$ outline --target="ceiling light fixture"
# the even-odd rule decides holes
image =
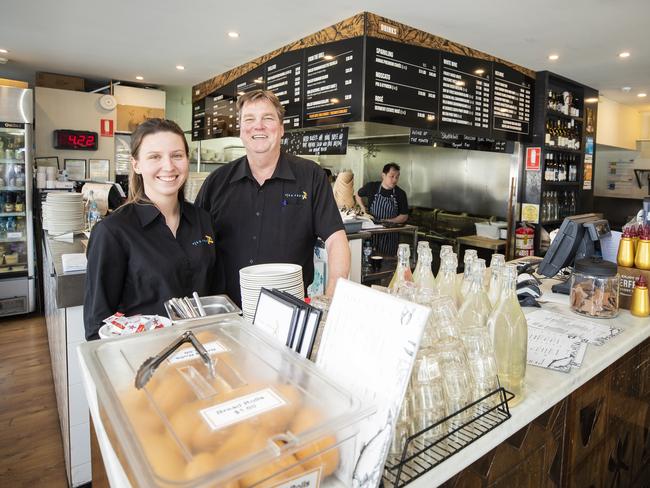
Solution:
[[[1,48],[0,49],[0,53],[3,54],[8,54],[9,52],[8,50]]]
[[[334,56],[330,55],[326,55],[325,54],[324,59],[330,61],[328,60],[333,60],[334,58]]]
[[[600,100],[596,97],[586,98],[585,101],[587,103],[596,103]]]
[[[637,96],[641,98],[643,98],[647,96],[647,94],[645,93],[639,93]]]
[[[622,58],[628,58],[630,56],[630,52],[625,51],[618,54],[619,57]]]
[[[475,74],[480,75],[484,74],[485,71],[482,69],[478,69],[474,71]]]
[[[134,77],[136,78],[136,80],[142,81],[144,79],[143,76],[138,75],[139,76]]]
[[[552,54],[548,56],[548,58],[549,60],[554,61],[559,59],[559,55],[557,54]]]
[[[234,31],[231,31],[226,34],[231,38],[237,38],[239,37],[239,33]]]
[[[627,92],[631,91],[631,87],[627,86],[625,86],[620,89],[624,92]]]
[[[186,68],[182,65],[177,65],[176,68],[178,70],[183,70]]]

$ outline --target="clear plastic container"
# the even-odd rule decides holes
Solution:
[[[356,437],[359,423],[375,411],[362,405],[359,400],[320,373],[313,364],[274,342],[262,333],[249,326],[239,317],[230,316],[215,320],[212,324],[179,326],[140,336],[85,343],[78,349],[96,388],[101,422],[122,465],[133,486],[194,487],[218,486],[232,488],[275,486],[290,482],[295,485],[336,487],[351,486]],[[191,330],[207,351],[214,365],[215,375],[210,374],[210,369],[191,344],[184,344],[162,362],[141,390],[134,386],[137,371],[146,359],[156,356],[187,330]]]
[[[598,318],[611,318],[617,316],[619,309],[619,277],[616,264],[597,257],[593,257],[576,261],[571,279],[571,286],[570,303],[573,311],[582,315]]]

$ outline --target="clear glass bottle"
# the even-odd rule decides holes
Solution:
[[[496,253],[492,255],[489,270],[488,293],[488,297],[492,306],[495,307],[500,297],[502,290],[502,271],[505,265],[505,256],[501,254]]]
[[[429,290],[433,293],[435,290],[435,279],[431,269],[432,257],[432,252],[427,241],[420,241],[418,244],[418,261],[413,276],[413,280],[418,289],[423,290]]]
[[[441,263],[439,272],[436,281],[436,287],[439,295],[451,297],[455,305],[457,302],[457,267],[458,263],[456,254],[452,252],[453,253],[441,256]]]
[[[404,282],[413,282],[413,278],[409,263],[410,255],[410,248],[408,244],[403,243],[398,245],[397,264],[395,272],[389,284],[389,290],[397,291]]]
[[[468,293],[471,281],[471,268],[472,262],[478,258],[477,251],[474,249],[466,249],[465,252],[463,262],[464,260],[463,276],[462,280],[459,285],[458,296],[457,294],[459,300],[456,304],[460,307],[464,298]]]
[[[487,294],[485,291],[483,284],[485,269],[485,260],[479,258],[474,261],[471,266],[470,285],[459,311],[460,320],[463,328],[480,327],[485,327],[487,324],[487,320],[491,312],[491,305]]]
[[[100,212],[92,190],[90,190],[88,198],[88,208],[87,215],[88,231],[90,232],[96,223],[98,223],[101,219],[101,214]]]
[[[517,265],[507,264],[503,272],[503,294],[501,300],[488,319],[488,326],[494,347],[500,384],[507,390],[515,394],[512,405],[517,404],[523,397],[524,380],[527,361],[527,322],[518,300],[516,292],[517,276]]]

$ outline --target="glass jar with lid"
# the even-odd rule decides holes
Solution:
[[[582,315],[598,318],[612,318],[618,314],[619,306],[619,277],[616,264],[605,260],[599,257],[592,257],[576,261],[571,281],[570,305],[573,311]]]

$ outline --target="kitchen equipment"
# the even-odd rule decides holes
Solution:
[[[221,317],[206,325],[185,324],[156,332],[106,341],[94,341],[82,344],[79,349],[86,391],[99,438],[110,440],[108,467],[119,463],[125,471],[107,469],[112,486],[120,486],[129,478],[132,486],[174,486],[180,488],[204,486],[276,486],[291,480],[294,486],[351,486],[355,463],[355,442],[360,422],[374,411],[321,373],[308,361],[274,342],[265,334],[247,325],[243,319],[231,315]],[[200,343],[199,351],[186,343]],[[206,366],[206,354],[212,367]]]
[[[195,318],[189,318],[184,314],[179,313],[178,309],[173,306],[173,301],[169,300],[164,303],[165,308],[169,317],[175,325],[210,323],[219,317],[227,315],[237,315],[241,314],[241,310],[233,303],[227,295],[215,295],[213,296],[199,297],[199,301],[206,315]]]
[[[618,314],[619,306],[619,279],[617,265],[597,257],[592,257],[576,261],[571,279],[570,305],[572,310],[579,314],[597,318],[612,318]]]

